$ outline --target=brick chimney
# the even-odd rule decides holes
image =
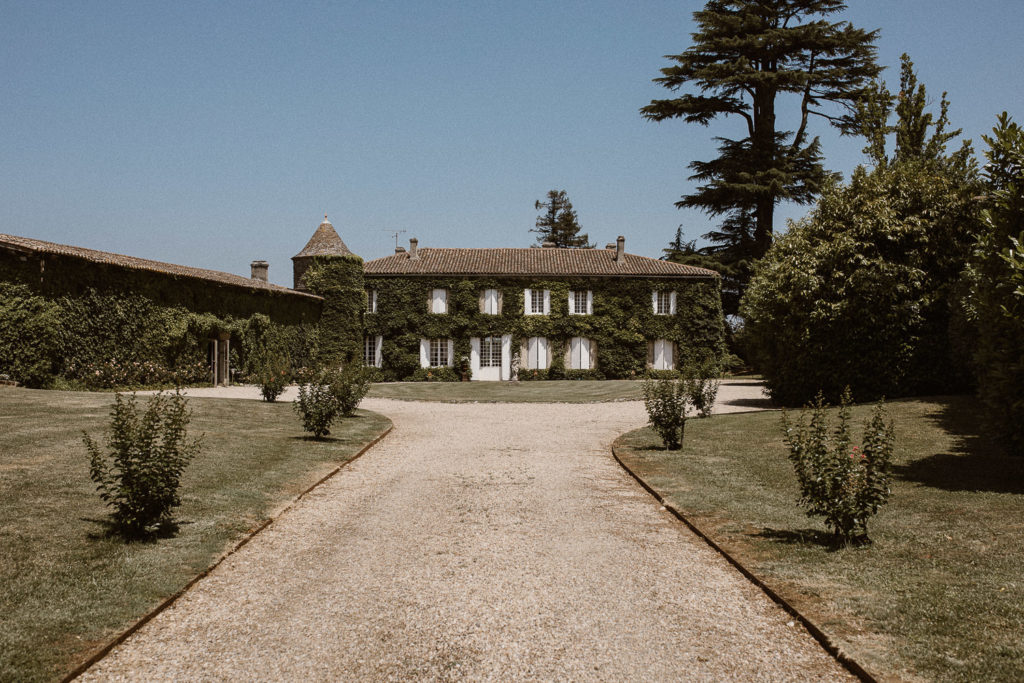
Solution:
[[[615,262],[618,263],[623,263],[625,256],[624,246],[625,244],[625,237],[621,235],[617,237],[616,245]]]
[[[268,262],[261,260],[257,260],[252,262],[251,263],[251,279],[264,282],[268,282],[268,270],[269,266]]]
[[[410,238],[410,242],[409,257],[410,260],[419,260],[418,249],[418,238]]]

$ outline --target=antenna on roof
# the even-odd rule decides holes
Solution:
[[[383,229],[379,231],[387,232],[394,235],[395,240],[395,244],[396,250],[399,246],[398,241],[399,235],[408,232],[405,230],[399,230]]]

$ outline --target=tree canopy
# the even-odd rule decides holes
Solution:
[[[645,118],[655,121],[677,118],[706,126],[719,117],[742,119],[744,135],[735,138],[717,137],[719,156],[711,161],[691,161],[692,179],[701,183],[694,193],[683,196],[676,206],[699,208],[713,216],[726,215],[722,228],[705,236],[729,252],[733,260],[761,257],[772,243],[774,208],[781,200],[810,204],[832,176],[823,166],[819,138],[810,136],[811,117],[819,117],[845,131],[853,126],[856,105],[869,81],[881,71],[875,62],[877,32],[855,28],[848,22],[829,22],[825,18],[847,8],[841,0],[712,0],[694,14],[698,28],[691,47],[677,55],[665,56],[676,64],[663,68],[655,81],[673,92],[689,85],[700,94],[684,93],[672,99],[654,100],[640,110]],[[800,106],[791,131],[777,120],[776,101],[781,94],[795,96]]]
[[[570,248],[593,248],[586,233],[580,233],[581,229],[574,209],[565,191],[561,190],[550,190],[547,195],[547,201],[535,201],[535,209],[543,211],[536,220],[536,226],[530,231],[538,233],[537,244],[553,243],[555,247]]]

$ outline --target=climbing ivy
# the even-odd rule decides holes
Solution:
[[[383,336],[382,376],[387,379],[414,379],[420,366],[419,347],[421,338],[453,338],[455,365],[468,364],[471,337],[512,335],[512,354],[517,355],[524,339],[535,336],[548,338],[552,351],[552,365],[542,378],[589,377],[625,378],[643,374],[647,365],[647,340],[663,338],[676,342],[681,357],[718,358],[723,344],[723,321],[718,280],[677,280],[630,278],[567,278],[563,279],[437,276],[433,277],[367,276],[366,287],[377,290],[377,312],[363,315],[365,334]],[[596,366],[592,371],[565,370],[564,362],[565,344],[576,336],[593,339],[597,345]],[[524,316],[524,289],[550,289],[550,315]],[[677,312],[675,316],[654,315],[651,303],[651,290],[673,290],[677,292]],[[569,315],[569,291],[593,291],[593,315]],[[479,311],[479,296],[484,289],[499,289],[503,302],[499,315],[484,314]],[[447,289],[447,314],[433,314],[428,311],[429,292],[437,287]]]
[[[362,364],[363,347],[362,318],[366,305],[363,272],[363,261],[359,256],[342,256],[316,257],[311,263],[303,276],[303,283],[310,292],[324,298],[320,320],[320,359],[322,363],[334,366],[345,366],[352,363]]]

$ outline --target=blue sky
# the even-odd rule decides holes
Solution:
[[[602,245],[623,233],[630,252],[656,257],[681,223],[688,238],[697,237],[715,224],[698,211],[677,211],[673,203],[690,188],[688,162],[713,157],[712,135],[738,136],[739,120],[704,129],[679,122],[647,123],[638,114],[639,107],[670,94],[651,82],[666,59],[689,45],[693,13],[703,2],[139,2],[40,2],[0,2],[0,232],[245,274],[252,259],[269,260],[271,281],[291,285],[291,256],[299,251],[326,212],[350,248],[368,260],[388,254],[395,244],[387,230],[405,230],[424,246],[528,246],[533,240],[534,202],[553,188],[566,189],[591,240]],[[937,107],[942,90],[949,90],[952,122],[981,147],[980,138],[1003,109],[1024,120],[1024,3],[1017,0],[854,0],[843,17],[864,28],[880,28],[879,57],[891,85],[898,80],[898,55],[909,52]],[[829,166],[846,174],[861,160],[859,140],[841,139],[819,125]],[[807,208],[782,206],[776,229]]]

